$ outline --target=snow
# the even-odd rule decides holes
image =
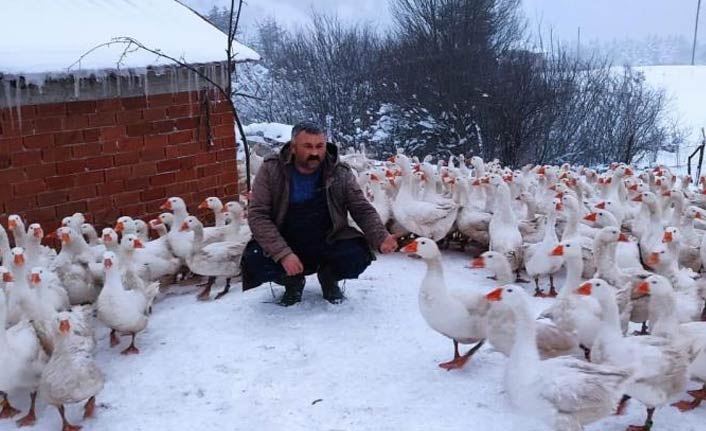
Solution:
[[[285,143],[289,141],[291,137],[292,125],[290,125],[279,123],[253,123],[243,127],[247,137],[256,136],[260,136],[270,141],[273,141],[279,143]]]
[[[686,133],[685,142],[680,149],[678,155],[671,153],[664,153],[659,155],[658,160],[672,167],[682,168],[684,172],[687,158],[702,141],[701,128],[706,126],[706,110],[703,106],[706,102],[706,66],[643,66],[634,68],[644,73],[646,82],[652,85],[664,88],[670,101],[669,108],[672,112],[670,117],[679,121],[680,126],[684,128]]]
[[[118,354],[130,340],[125,336],[121,345],[111,350],[108,346],[108,330],[100,325],[97,362],[107,377],[105,388],[98,396],[97,418],[82,423],[87,431],[156,430],[311,430],[504,431],[508,430],[543,431],[551,429],[536,420],[514,412],[502,384],[506,358],[485,345],[463,370],[446,372],[436,365],[452,357],[452,343],[427,327],[417,308],[417,292],[426,264],[398,253],[379,257],[358,280],[349,280],[346,285],[347,302],[336,307],[322,300],[316,277],[309,277],[302,304],[288,308],[277,307],[267,286],[243,293],[235,291],[218,301],[202,303],[195,300],[196,287],[175,287],[156,304],[147,330],[136,339],[141,354],[128,358]],[[445,251],[444,262],[447,284],[452,289],[488,292],[495,287],[486,272],[468,269],[469,255]],[[669,405],[655,411],[655,430],[700,431],[706,418],[706,407],[682,414]],[[642,424],[644,409],[637,400],[630,402],[626,416],[606,418],[586,428],[590,431],[622,431],[630,424]],[[40,403],[35,431],[55,431],[61,428],[57,411]],[[69,419],[81,425],[81,405],[68,408]],[[26,411],[29,397],[11,394],[12,403]],[[532,298],[536,313],[545,308],[553,300]],[[0,430],[16,429],[14,423],[0,420]],[[278,297],[283,288],[274,286]]]
[[[11,74],[23,74],[66,73],[78,70],[97,70],[135,68],[172,65],[173,62],[141,49],[129,51],[121,60],[126,44],[115,44],[98,48],[83,58],[80,64],[74,64],[88,51],[115,38],[130,37],[151,48],[185,62],[194,64],[226,61],[227,36],[187,7],[174,0],[153,0],[143,1],[119,0],[0,0],[0,9],[5,17],[0,28],[0,73]],[[236,42],[234,48],[236,61],[259,60],[259,55],[249,48]]]

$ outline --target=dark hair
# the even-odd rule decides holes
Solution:
[[[311,134],[317,135],[321,134],[325,134],[324,129],[318,124],[312,121],[305,120],[300,122],[293,126],[291,134],[291,139],[294,140],[296,136],[302,132],[305,132]]]

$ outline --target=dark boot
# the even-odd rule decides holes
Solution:
[[[318,270],[317,276],[320,283],[324,299],[333,304],[339,304],[345,300],[345,297],[340,289],[338,282],[334,276],[330,267],[325,267]]]
[[[291,277],[285,277],[279,284],[283,284],[285,287],[285,291],[278,304],[287,307],[295,304],[301,302],[302,294],[305,282],[304,276],[295,276]]]

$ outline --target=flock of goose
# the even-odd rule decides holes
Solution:
[[[706,177],[695,188],[689,176],[678,176],[661,166],[637,172],[630,166],[615,163],[604,172],[570,166],[528,166],[516,171],[473,157],[470,169],[461,157],[436,165],[399,154],[386,163],[371,164],[359,178],[380,214],[399,235],[412,234],[417,238],[401,250],[421,257],[428,266],[418,294],[420,311],[431,328],[454,341],[454,359],[439,365],[448,370],[461,368],[485,342],[508,357],[504,382],[506,391],[516,408],[542,418],[557,431],[582,430],[585,425],[624,409],[630,397],[640,401],[648,411],[644,425],[628,427],[632,431],[652,429],[654,411],[682,393],[690,379],[704,384],[703,389],[688,391],[694,399],[673,404],[683,412],[697,407],[706,397],[706,279],[698,276],[706,264]],[[486,249],[469,266],[489,270],[498,288],[486,293],[449,290],[445,284],[439,248],[451,239]],[[535,319],[528,300],[530,296],[552,298],[551,305]],[[459,344],[473,344],[467,353],[459,353]],[[556,286],[553,277],[561,272],[563,284]],[[346,156],[356,161],[366,158],[362,154]],[[639,325],[634,333],[628,330],[630,322]],[[531,281],[529,292],[518,284]]]
[[[362,189],[388,228],[399,237],[416,237],[401,250],[420,256],[428,265],[419,293],[419,310],[431,328],[454,341],[454,359],[439,365],[448,370],[461,368],[485,342],[509,357],[505,379],[506,390],[515,405],[548,421],[556,430],[573,431],[623,408],[630,397],[647,406],[647,421],[631,430],[650,430],[654,411],[682,392],[690,379],[705,383],[702,390],[690,391],[694,400],[675,403],[681,411],[696,408],[706,395],[706,281],[698,277],[706,260],[706,179],[697,188],[688,176],[677,176],[664,166],[638,172],[625,164],[614,164],[604,172],[570,166],[528,166],[516,171],[476,157],[467,160],[460,156],[435,164],[398,154],[386,162],[370,160],[364,153],[350,153],[341,157],[355,172]],[[32,408],[17,424],[21,426],[34,424],[37,392],[58,409],[64,431],[78,429],[65,418],[64,405],[86,401],[84,417],[93,416],[96,396],[103,387],[103,377],[94,359],[94,319],[109,328],[111,348],[121,342],[120,336],[132,337],[123,354],[139,353],[134,337],[146,327],[159,288],[189,273],[210,277],[197,298],[208,299],[216,277],[226,278],[225,288],[216,298],[228,293],[231,279],[239,279],[242,252],[251,237],[244,204],[208,198],[198,207],[212,209],[216,225],[207,227],[189,213],[183,199],[172,196],[162,206],[168,211],[148,223],[124,215],[100,234],[78,213],[63,219],[61,227],[49,235],[61,242],[60,252],[41,244],[45,234],[38,223],[27,225],[16,215],[9,216],[7,230],[0,225],[0,322],[0,397],[0,418],[10,418],[20,413],[9,404],[8,393],[29,393]],[[498,288],[488,293],[450,291],[445,285],[439,247],[453,243],[485,250],[470,265],[491,271]],[[528,295],[555,299],[536,321],[529,308]],[[525,274],[533,285],[529,294],[517,284]],[[628,330],[630,322],[641,326],[638,337]],[[458,344],[474,344],[468,352],[460,354]],[[553,282],[560,273],[561,287]]]
[[[64,405],[85,401],[84,419],[94,415],[96,395],[103,389],[104,378],[94,359],[94,318],[110,329],[110,347],[118,346],[122,335],[131,336],[131,343],[121,353],[125,355],[140,353],[134,339],[147,325],[154,301],[160,290],[160,284],[165,285],[188,273],[210,277],[197,299],[207,300],[217,276],[227,279],[224,290],[217,295],[216,300],[229,291],[231,278],[240,278],[240,259],[251,234],[245,218],[245,207],[239,202],[222,203],[216,196],[204,200],[199,207],[213,210],[216,226],[206,227],[194,216],[189,215],[183,198],[171,197],[161,206],[168,211],[148,223],[128,216],[119,217],[114,228],[104,228],[99,236],[95,228],[79,213],[63,219],[60,228],[48,236],[61,242],[60,252],[41,244],[45,236],[41,225],[34,223],[25,228],[24,221],[17,215],[9,215],[7,230],[0,225],[0,347],[0,419],[11,418],[21,413],[10,404],[8,393],[29,393],[31,397],[30,411],[16,423],[20,427],[36,423],[35,403],[38,393],[60,412],[63,431],[81,429],[67,421]],[[149,237],[149,229],[156,232],[154,240]],[[11,248],[9,231],[14,241]]]

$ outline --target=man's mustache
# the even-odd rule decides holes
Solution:
[[[313,160],[320,161],[320,157],[315,155],[312,155],[307,158],[307,161],[311,161]]]

